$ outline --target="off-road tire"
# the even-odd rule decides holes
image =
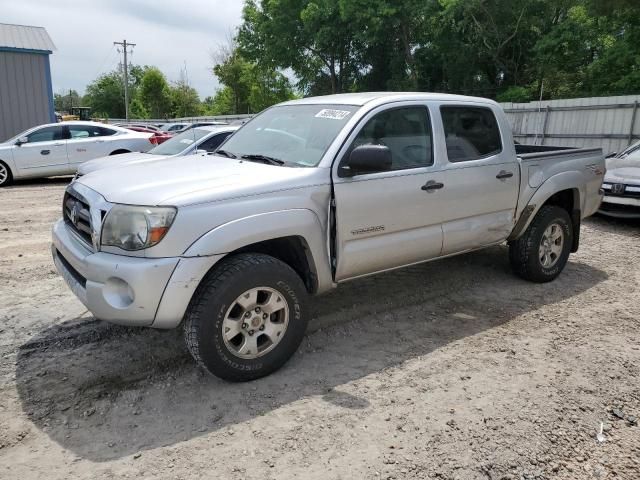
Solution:
[[[248,253],[231,256],[222,260],[203,280],[194,294],[187,311],[183,324],[185,341],[188,349],[198,364],[213,374],[228,381],[249,381],[265,376],[279,369],[294,354],[302,340],[307,326],[306,306],[307,292],[301,279],[293,269],[283,262],[269,255]],[[236,356],[225,344],[222,331],[222,323],[230,306],[241,295],[248,290],[257,287],[267,287],[277,290],[286,301],[289,309],[288,325],[280,341],[272,350],[257,358],[245,359]]]
[[[509,253],[511,266],[516,274],[522,278],[537,283],[543,283],[552,281],[562,272],[568,260],[573,239],[573,228],[570,216],[567,211],[557,206],[548,205],[541,208],[527,229],[521,237],[509,243]],[[560,225],[564,235],[562,251],[557,260],[551,267],[545,268],[542,264],[539,253],[540,246],[544,232],[553,223]]]

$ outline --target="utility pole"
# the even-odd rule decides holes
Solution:
[[[118,45],[122,47],[122,52],[124,56],[124,85],[125,107],[125,119],[128,123],[129,119],[129,110],[128,79],[128,64],[127,59],[128,51],[128,47],[133,47],[137,44],[127,43],[126,39],[121,42],[114,42],[114,45]],[[119,54],[120,52],[119,48],[118,50]]]

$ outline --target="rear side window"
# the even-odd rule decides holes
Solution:
[[[104,127],[88,125],[70,125],[69,130],[71,139],[94,138],[92,137],[108,136],[113,135],[117,131]]]
[[[494,114],[489,108],[458,106],[442,106],[441,112],[444,128],[449,162],[460,162],[479,159],[485,157],[495,155],[502,151],[502,145],[499,128]]]
[[[227,132],[215,135],[201,143],[198,149],[205,150],[208,152],[214,152],[221,144],[230,134],[232,132]]]

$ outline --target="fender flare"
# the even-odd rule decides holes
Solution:
[[[579,229],[581,217],[580,212],[583,211],[583,204],[586,197],[584,186],[582,184],[584,179],[582,173],[577,171],[567,171],[551,176],[541,184],[528,201],[522,210],[508,241],[514,240],[518,238],[524,233],[531,223],[542,206],[554,195],[562,191],[569,190],[573,191],[574,199],[574,206],[573,211],[568,212],[571,217],[574,224],[574,230],[576,233],[574,241],[576,250],[579,236]]]
[[[310,270],[316,276],[318,293],[332,288],[333,282],[327,246],[325,231],[318,217],[311,209],[291,209],[258,214],[231,221],[216,227],[200,237],[183,253],[182,257],[197,257],[219,255],[225,255],[247,246],[261,242],[286,237],[298,237],[303,240]]]

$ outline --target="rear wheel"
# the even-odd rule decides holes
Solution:
[[[552,281],[562,272],[568,260],[573,240],[573,229],[570,217],[566,210],[556,206],[547,205],[542,207],[525,232],[520,238],[510,243],[510,260],[515,273],[527,280],[539,283]]]
[[[0,161],[0,187],[6,186],[10,184],[12,181],[12,176],[11,171],[7,165],[4,162]]]
[[[307,294],[302,280],[288,265],[268,255],[256,254],[241,254],[224,260],[207,276],[195,293],[186,315],[183,327],[187,346],[196,362],[215,375],[230,381],[244,381],[256,379],[269,374],[281,367],[295,352],[303,338],[306,328],[305,301]]]

